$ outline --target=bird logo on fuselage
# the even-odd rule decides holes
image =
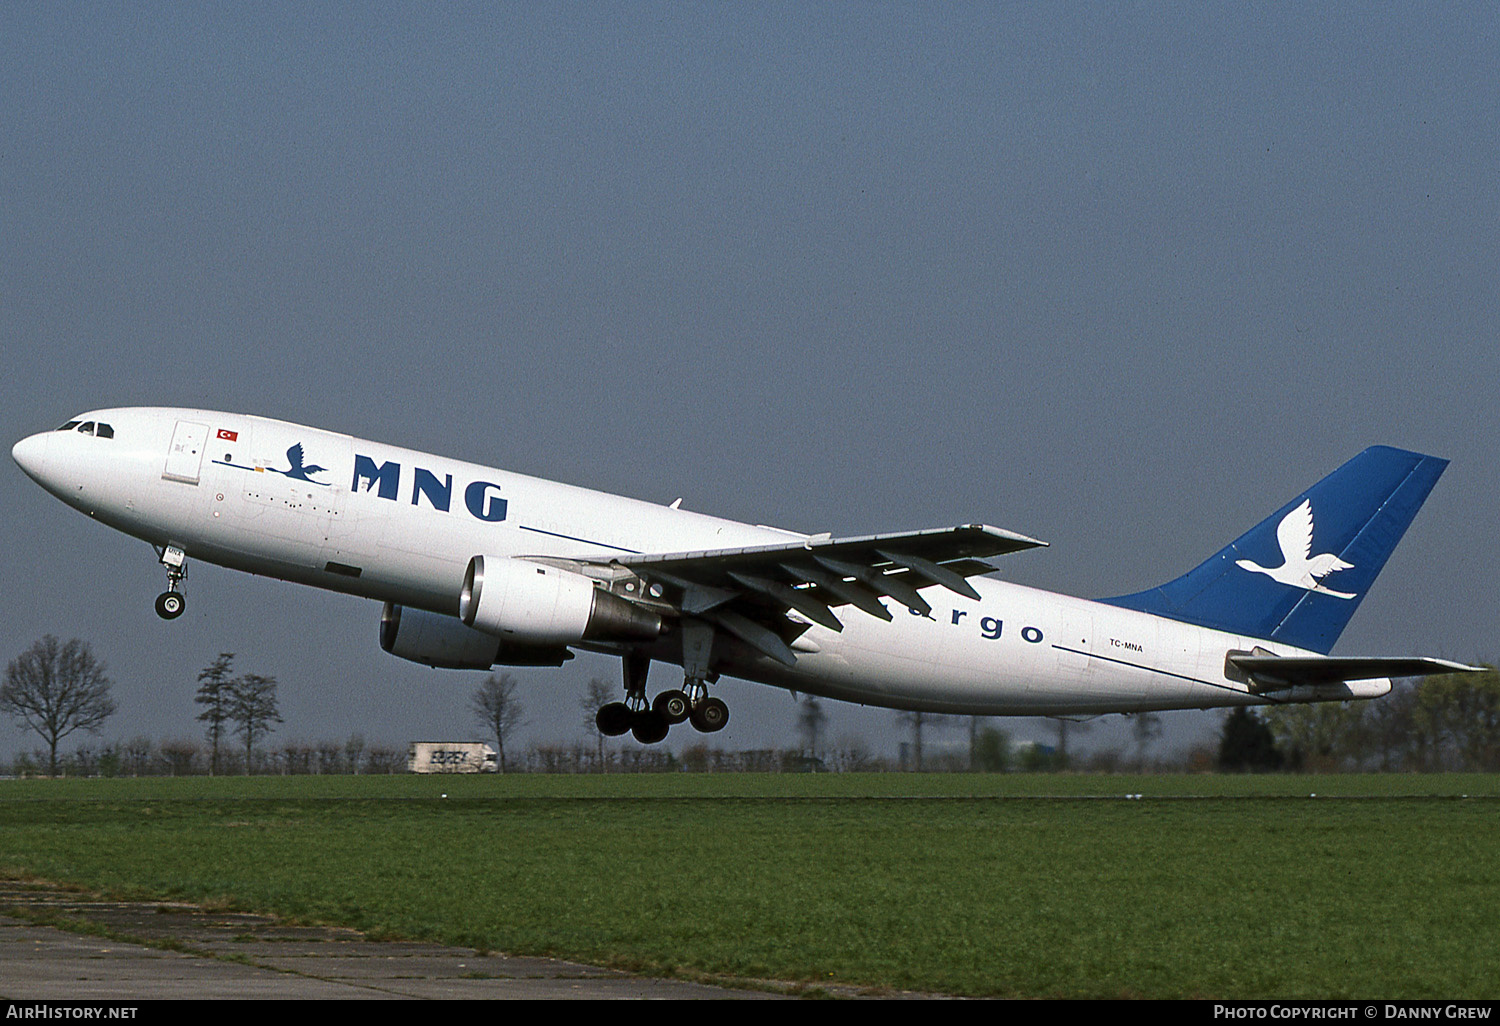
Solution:
[[[253,466],[234,463],[230,454],[226,454],[224,460],[213,460],[215,464],[258,473],[275,473],[294,480],[329,488],[332,483],[314,480],[311,475],[327,472],[329,468],[316,464],[306,465],[303,444],[295,443],[285,451],[289,467],[286,471],[265,465],[265,461],[256,458]]]
[[[314,481],[309,475],[325,472],[328,468],[317,465],[304,465],[304,452],[301,443],[295,443],[287,450],[286,454],[290,469],[283,471],[268,467],[267,469],[295,480],[327,486],[326,482]]]
[[[1236,565],[1245,570],[1263,574],[1280,583],[1312,592],[1346,600],[1354,598],[1354,594],[1335,591],[1322,585],[1321,579],[1335,572],[1350,569],[1354,566],[1331,553],[1312,555],[1313,516],[1310,498],[1285,516],[1279,524],[1276,533],[1283,561],[1281,566],[1268,568],[1247,559],[1236,560]]]

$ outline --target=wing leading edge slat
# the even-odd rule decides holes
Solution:
[[[776,545],[676,553],[656,553],[603,556],[599,559],[639,571],[660,570],[692,578],[704,577],[704,583],[715,584],[732,569],[756,574],[785,561],[808,556],[821,556],[864,566],[891,565],[893,560],[881,550],[904,553],[931,565],[967,558],[982,559],[1046,545],[1043,541],[985,525],[968,525],[957,527],[843,538],[816,536]]]

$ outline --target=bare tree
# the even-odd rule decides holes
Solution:
[[[580,707],[586,712],[586,727],[594,735],[596,742],[596,761],[599,772],[604,772],[606,766],[605,751],[605,735],[598,728],[597,715],[600,708],[614,700],[617,689],[598,677],[589,680],[585,694],[580,700]]]
[[[1163,728],[1162,720],[1159,715],[1149,712],[1139,712],[1132,717],[1132,734],[1136,747],[1136,760],[1138,773],[1146,770],[1146,753],[1152,743],[1161,735]]]
[[[362,734],[356,733],[350,735],[344,746],[345,757],[349,772],[356,775],[360,773],[361,760],[365,747],[365,740]]]
[[[980,727],[971,740],[970,757],[970,771],[1005,772],[1011,768],[1012,757],[1010,737],[1008,733],[996,727],[985,725]],[[976,717],[975,721],[983,719]]]
[[[482,683],[472,697],[471,709],[477,719],[496,736],[500,772],[505,772],[506,767],[505,760],[504,737],[521,723],[523,709],[515,697],[517,682],[514,676],[508,673],[491,673]]]
[[[307,775],[312,773],[313,759],[313,748],[304,742],[296,741],[288,741],[283,743],[279,751],[281,763],[281,771],[283,775]]]
[[[206,707],[197,719],[208,724],[207,735],[211,748],[210,775],[217,775],[219,771],[219,746],[229,720],[229,699],[233,681],[230,675],[234,653],[221,653],[211,664],[200,672],[197,678],[199,686],[194,702]]]
[[[1093,724],[1086,720],[1070,719],[1066,717],[1048,717],[1052,720],[1057,733],[1057,744],[1054,757],[1054,769],[1066,769],[1069,764],[1067,745],[1070,732],[1077,733],[1086,733],[1092,729]]]
[[[131,777],[138,777],[150,772],[152,752],[155,745],[151,738],[143,735],[138,735],[121,745],[122,767]]]
[[[370,774],[390,774],[399,772],[406,767],[407,755],[406,750],[392,748],[384,745],[376,744],[365,749],[364,772]]]
[[[983,723],[986,718],[977,716],[968,716],[969,734],[968,769],[971,773],[976,770],[978,763],[977,754],[981,734],[984,729]]]
[[[941,728],[948,726],[949,720],[948,715],[916,711],[904,711],[897,714],[896,719],[899,724],[910,727],[912,733],[911,754],[911,766],[919,773],[924,770],[924,727]]]
[[[111,682],[105,672],[105,666],[94,657],[88,645],[75,638],[61,645],[55,637],[47,635],[9,664],[0,693],[0,711],[18,720],[25,728],[37,733],[49,748],[49,777],[57,773],[57,750],[59,742],[79,729],[97,734],[106,719],[117,710],[110,696]]]
[[[798,727],[803,740],[807,756],[816,760],[819,756],[821,738],[828,719],[815,695],[806,695],[799,704]]]
[[[863,737],[856,734],[845,734],[836,739],[833,756],[837,772],[855,772],[868,771],[876,765],[876,757]]]
[[[71,775],[75,774],[84,777],[92,777],[97,775],[99,771],[100,753],[85,741],[80,743],[73,756]]]
[[[198,743],[191,739],[172,739],[161,743],[159,750],[170,776],[185,776],[192,773],[192,764],[199,750]]]
[[[256,738],[270,731],[273,724],[281,723],[276,694],[277,682],[275,677],[247,674],[233,680],[229,688],[228,719],[236,724],[235,732],[244,739],[246,755],[245,774],[249,775],[253,770],[253,745]]]
[[[334,741],[323,740],[316,743],[317,762],[319,774],[336,774],[342,772],[343,768],[344,750],[341,744]]]

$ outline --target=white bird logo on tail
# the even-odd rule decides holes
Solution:
[[[1330,553],[1312,555],[1313,514],[1310,500],[1305,500],[1301,505],[1284,517],[1277,529],[1277,539],[1281,550],[1283,562],[1279,567],[1267,568],[1247,559],[1236,560],[1236,565],[1246,570],[1263,574],[1280,583],[1345,600],[1355,598],[1354,594],[1334,591],[1321,585],[1318,581],[1332,573],[1352,568],[1351,564]]]

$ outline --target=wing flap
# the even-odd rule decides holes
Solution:
[[[784,614],[793,611],[831,630],[843,629],[834,607],[852,605],[880,619],[892,619],[880,599],[888,597],[926,614],[931,607],[917,589],[939,585],[971,599],[979,595],[965,578],[994,570],[982,559],[1046,545],[1042,541],[984,524],[963,526],[842,538],[820,535],[769,546],[659,554],[635,554],[609,557],[609,563],[649,580],[657,580],[684,588],[683,611],[724,607],[728,595],[752,599],[740,612],[764,616],[768,604]]]
[[[780,564],[782,570],[792,578],[812,587],[816,595],[830,606],[851,604],[878,618],[890,622],[893,614],[881,603],[879,593],[872,591],[855,581],[845,581],[842,577],[826,573],[821,570],[798,564]]]
[[[730,577],[744,586],[761,593],[779,602],[787,608],[794,609],[815,622],[837,632],[842,631],[843,626],[828,606],[821,602],[807,590],[800,590],[756,576],[730,571]]]
[[[793,666],[796,657],[789,643],[814,623],[837,632],[844,628],[835,607],[853,606],[888,622],[894,617],[881,600],[888,597],[923,614],[932,608],[918,590],[939,585],[972,600],[979,595],[966,578],[993,571],[986,558],[1043,546],[1047,543],[988,525],[963,526],[840,538],[820,534],[766,546],[667,553],[607,554],[578,557],[537,556],[524,558],[591,576],[632,600],[652,605],[658,612],[713,626],[776,662]],[[648,588],[631,590],[631,577],[648,583]]]

